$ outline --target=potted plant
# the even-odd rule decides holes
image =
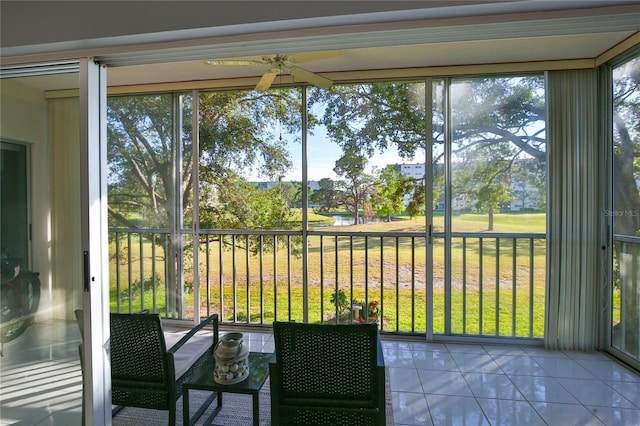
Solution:
[[[371,322],[378,321],[380,313],[380,303],[378,300],[372,299],[368,303],[367,307],[367,311],[368,321]]]
[[[334,292],[331,297],[330,302],[335,305],[338,312],[338,317],[341,317],[348,312],[351,306],[345,293],[342,289],[339,289],[338,292]]]

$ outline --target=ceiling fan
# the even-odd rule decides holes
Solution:
[[[205,60],[205,63],[212,65],[239,66],[263,66],[267,65],[270,67],[268,71],[264,73],[255,87],[255,90],[262,91],[268,90],[271,86],[277,75],[288,73],[296,78],[307,82],[319,88],[328,88],[333,84],[332,80],[296,65],[300,63],[315,61],[339,56],[343,53],[339,51],[323,51],[321,52],[311,52],[288,55],[279,54],[271,56],[263,56],[259,59],[221,60]]]

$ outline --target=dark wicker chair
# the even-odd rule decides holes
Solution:
[[[270,363],[271,413],[273,425],[382,425],[386,424],[385,399],[385,369],[379,333],[376,324],[323,325],[286,322],[273,322],[275,350]]]
[[[182,385],[194,369],[206,362],[213,362],[213,350],[218,340],[218,314],[212,315],[193,328],[168,350],[167,348],[159,314],[142,313],[138,314],[118,314],[112,313],[110,321],[110,343],[112,398],[112,404],[119,406],[127,406],[169,411],[169,425],[176,425],[176,401],[181,395]],[[200,333],[206,326],[212,326],[212,336]]]

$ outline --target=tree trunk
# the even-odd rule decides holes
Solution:
[[[353,204],[354,210],[353,215],[354,221],[354,225],[358,225],[359,204],[359,201],[357,197],[358,196],[354,197],[354,206]]]
[[[488,215],[488,231],[493,231],[494,229],[494,218],[493,207],[490,206],[489,208]]]

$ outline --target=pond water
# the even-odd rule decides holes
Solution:
[[[353,225],[353,217],[349,216],[335,215],[331,217],[335,220],[332,226],[346,226]],[[370,220],[365,223],[376,223],[380,222],[380,218],[375,218],[372,220]],[[362,224],[366,222],[364,222],[362,217],[359,217],[359,224]]]

